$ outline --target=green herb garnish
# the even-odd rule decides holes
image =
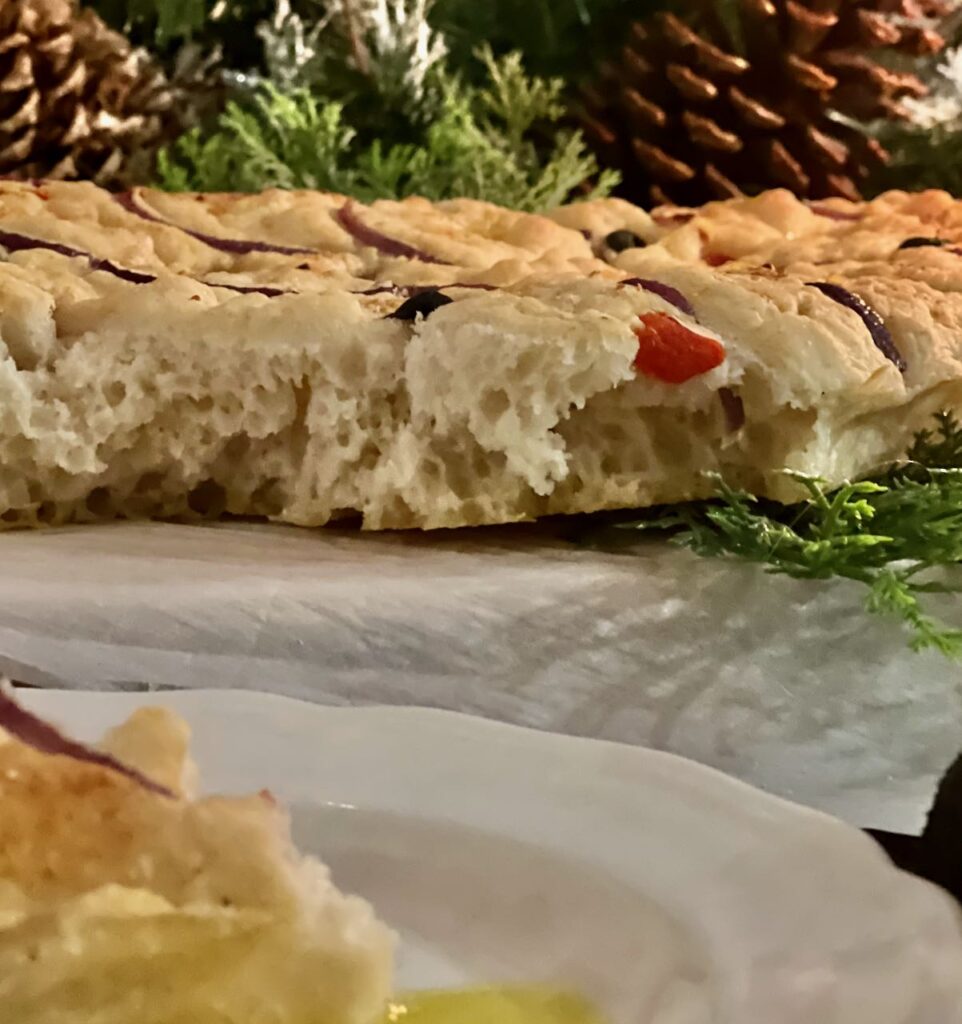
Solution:
[[[719,479],[717,499],[683,505],[666,512],[614,523],[603,532],[673,530],[672,541],[702,555],[734,557],[764,564],[768,572],[817,581],[842,576],[867,586],[866,606],[869,612],[895,616],[909,629],[913,650],[934,649],[951,658],[962,659],[962,631],[925,612],[925,595],[957,592],[962,586],[947,579],[946,569],[962,562],[962,427],[951,413],[939,413],[935,429],[919,432],[905,460],[879,476],[828,490],[820,480],[793,473],[809,496],[796,504],[782,506],[733,489]]]

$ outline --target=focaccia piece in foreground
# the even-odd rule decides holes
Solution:
[[[375,1024],[390,993],[393,936],[364,901],[339,893],[324,866],[293,849],[286,814],[269,795],[192,799],[183,789],[190,775],[185,724],[169,712],[142,709],[95,750],[69,742],[0,693],[0,996],[0,1018],[22,1024]]]

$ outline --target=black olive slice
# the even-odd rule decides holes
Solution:
[[[944,240],[937,238],[916,236],[904,240],[898,247],[899,250],[906,249],[924,247],[941,247],[946,244]]]
[[[631,231],[626,229],[622,229],[611,232],[607,235],[604,240],[606,246],[614,252],[621,252],[627,249],[645,247],[646,243],[638,235]]]
[[[409,297],[388,317],[405,321],[414,321],[419,314],[425,319],[437,309],[452,302],[454,300],[435,289],[419,292]]]

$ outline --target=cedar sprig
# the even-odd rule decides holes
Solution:
[[[528,77],[517,53],[496,60],[486,47],[477,54],[488,75],[480,87],[439,73],[440,109],[432,123],[422,130],[417,142],[384,144],[380,138],[363,138],[348,117],[350,109],[343,103],[326,100],[303,88],[285,92],[265,82],[249,103],[231,102],[213,131],[192,130],[160,155],[158,170],[159,186],[170,190],[253,191],[267,187],[324,189],[352,195],[364,201],[418,194],[435,200],[458,196],[483,199],[520,210],[543,210],[562,204],[578,189],[580,198],[607,194],[619,180],[613,171],[600,172],[578,132],[558,127],[564,113],[560,98],[562,82]],[[546,148],[536,130],[547,125],[552,129],[551,143]],[[584,192],[580,186],[595,177],[594,187]]]
[[[907,628],[913,650],[933,649],[955,659],[962,659],[962,629],[949,625],[925,609],[927,595],[958,592],[962,581],[951,578],[962,559],[962,428],[952,413],[942,412],[933,428],[919,432],[905,460],[873,479],[847,483],[831,491],[817,478],[796,473],[790,474],[808,493],[803,501],[787,506],[763,500],[718,481],[716,500],[686,504],[669,511],[618,522],[607,528],[618,533],[670,529],[673,542],[706,556],[736,558],[763,564],[768,572],[809,580],[848,578],[867,587],[866,606],[869,612],[895,617]]]

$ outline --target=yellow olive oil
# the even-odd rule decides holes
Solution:
[[[602,1017],[581,997],[551,990],[505,987],[464,991],[421,992],[399,997],[389,1005],[384,1024],[605,1024]]]

